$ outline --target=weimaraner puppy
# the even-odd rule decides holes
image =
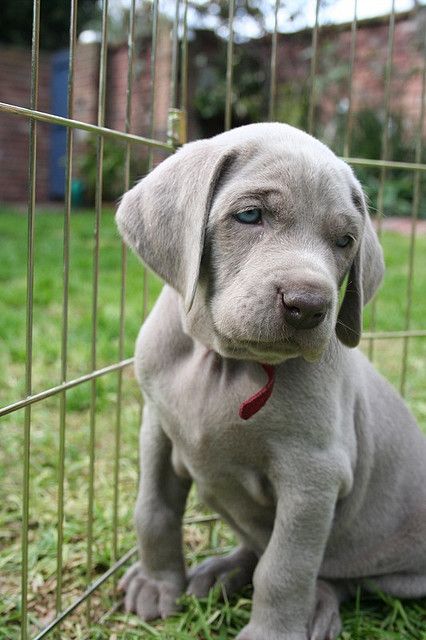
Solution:
[[[384,273],[382,252],[367,212],[363,192],[351,169],[320,142],[305,133],[284,124],[261,123],[238,128],[212,138],[187,144],[124,195],[116,216],[121,235],[149,267],[167,283],[139,335],[136,347],[136,374],[146,400],[140,439],[141,477],[135,515],[141,558],[122,579],[126,608],[147,620],[167,616],[176,610],[176,600],[186,591],[201,597],[218,581],[231,593],[252,581],[254,588],[251,622],[238,634],[238,640],[334,640],[341,628],[338,604],[360,584],[401,597],[426,596],[426,440],[401,399],[357,348],[362,326],[362,308],[375,294]],[[228,557],[212,558],[187,573],[182,551],[181,522],[187,496],[193,480],[202,499],[233,528],[241,545]]]

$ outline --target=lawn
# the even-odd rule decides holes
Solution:
[[[117,373],[96,380],[96,408],[93,561],[92,579],[105,572],[116,555],[120,556],[135,544],[132,517],[137,478],[137,436],[140,411],[139,394],[130,368],[124,370],[120,446],[118,520],[118,539],[113,536],[114,467],[116,443]],[[31,429],[29,583],[29,611],[32,636],[54,616],[55,608],[59,425],[59,396],[54,396],[33,405]],[[186,597],[182,614],[168,621],[147,625],[117,609],[97,622],[119,600],[114,594],[114,580],[110,580],[91,598],[89,612],[84,604],[61,626],[62,638],[140,638],[191,639],[232,638],[247,621],[250,613],[250,589],[229,602],[222,603],[216,591],[204,602]],[[62,607],[68,606],[83,591],[88,579],[86,571],[90,425],[90,382],[67,392],[64,501],[65,509],[62,584]],[[48,211],[36,216],[33,357],[33,393],[60,383],[63,266],[62,261],[63,218],[60,211]],[[6,209],[0,210],[0,371],[1,407],[25,396],[26,216]],[[0,419],[0,638],[11,640],[20,637],[20,568],[23,436],[24,414],[22,410]],[[85,211],[73,214],[71,224],[68,353],[68,380],[90,372],[91,354],[93,212]],[[373,597],[360,593],[356,600],[344,606],[344,640],[406,639],[426,640],[426,601],[403,602],[383,596]],[[103,212],[100,236],[100,265],[96,356],[97,369],[117,361],[119,352],[120,262],[121,250],[110,209]],[[404,328],[409,238],[388,232],[383,237],[387,266],[386,281],[378,298],[376,331],[396,331]],[[426,338],[412,338],[409,343],[407,401],[426,432]],[[233,535],[220,521],[205,525],[188,524],[185,530],[186,555],[190,564],[213,552],[229,549],[234,543]],[[124,357],[130,357],[143,313],[143,273],[140,263],[132,255],[128,256]],[[411,329],[425,329],[426,236],[417,238]],[[400,381],[403,340],[377,340],[374,350],[375,364],[397,387]],[[151,306],[162,285],[149,275],[147,308]],[[189,517],[204,512],[193,494],[188,510]],[[366,312],[367,330],[372,312]]]

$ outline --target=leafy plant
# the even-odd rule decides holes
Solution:
[[[276,113],[276,120],[303,129],[307,129],[309,102],[309,88],[307,83],[302,83],[295,81],[290,81],[279,85],[278,90]]]
[[[124,192],[125,180],[126,144],[111,140],[105,138],[103,147],[102,184],[102,193],[103,199],[110,202],[115,200]],[[87,204],[93,204],[95,200],[99,158],[98,157],[98,143],[96,135],[88,139],[85,150],[80,156],[78,165],[80,178],[84,186],[84,199]],[[134,153],[131,153],[130,162],[130,176],[142,175],[147,172],[147,159],[140,157],[136,158]]]
[[[382,138],[385,118],[383,112],[365,109],[354,114],[350,153],[351,157],[378,159],[382,157]],[[413,173],[406,170],[396,169],[387,169],[385,173],[385,180],[383,188],[383,213],[388,216],[407,216],[411,215],[413,203]],[[404,120],[400,114],[391,114],[388,121],[387,157],[393,161],[408,162],[414,162],[414,141],[404,125]],[[363,184],[372,205],[373,209],[378,207],[379,194],[381,189],[381,172],[367,167],[357,167],[357,174]],[[426,217],[426,193],[421,191],[419,217]],[[339,123],[337,136],[341,138],[335,144],[339,147],[343,138],[346,119],[341,118]]]
[[[203,135],[210,136],[222,130],[225,114],[226,92],[226,42],[218,40],[214,54],[208,57],[204,55],[197,56],[197,62],[198,70],[193,104]],[[267,93],[265,89],[266,76],[262,57],[258,51],[246,48],[236,48],[234,55],[234,76],[232,98],[232,126],[239,126],[264,119],[267,109]]]

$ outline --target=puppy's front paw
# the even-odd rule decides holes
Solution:
[[[125,574],[121,579],[118,586],[120,590],[125,591],[125,598],[124,603],[126,611],[135,613],[143,619],[147,621],[159,618],[165,618],[174,613],[178,610],[177,600],[182,594],[185,587],[184,580],[178,575],[175,580],[155,580],[146,575],[138,562],[129,568]]]
[[[263,627],[250,623],[237,635],[236,640],[307,640],[307,635],[303,632],[291,632],[269,631]]]
[[[339,604],[337,594],[331,585],[321,580],[317,580],[316,602],[314,612],[311,619],[309,627],[310,630],[309,635],[309,640],[335,640],[341,631],[342,626],[339,611]]]

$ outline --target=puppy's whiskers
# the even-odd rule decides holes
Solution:
[[[358,333],[358,332],[344,323],[339,319],[337,319],[337,324],[343,327],[347,330],[357,335]]]

